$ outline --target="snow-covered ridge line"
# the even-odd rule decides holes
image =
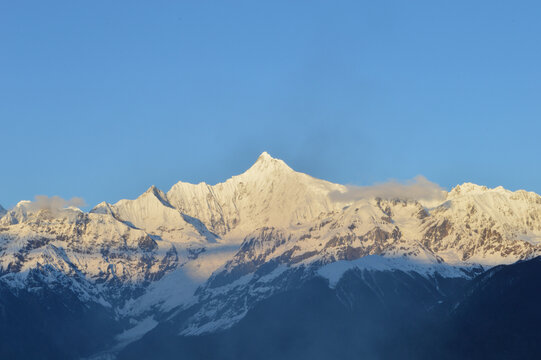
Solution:
[[[465,269],[479,269],[530,258],[541,254],[541,196],[521,190],[513,192],[500,187],[492,189],[468,183],[454,187],[441,202],[429,208],[422,201],[363,197],[353,201],[338,201],[328,194],[347,191],[347,187],[322,180],[295,171],[282,161],[263,153],[247,171],[215,185],[178,182],[167,193],[153,186],[134,200],[123,199],[113,204],[102,202],[87,213],[75,208],[34,210],[28,201],[21,202],[2,216],[0,208],[0,279],[16,281],[18,286],[28,286],[37,280],[72,288],[85,300],[110,304],[120,317],[133,317],[154,324],[150,314],[162,314],[198,303],[209,303],[201,309],[216,311],[231,303],[249,304],[274,293],[295,279],[318,274],[329,278],[332,286],[346,270],[388,271],[399,270],[429,276],[437,274],[444,277],[471,276]],[[198,313],[186,325],[193,334],[215,326],[207,324],[208,314]],[[227,317],[214,317],[211,324],[230,324],[245,313],[246,307],[231,308]]]
[[[406,272],[414,272],[423,276],[434,276],[437,274],[443,277],[450,278],[457,278],[468,277],[483,270],[482,268],[473,266],[463,267],[453,266],[442,263],[418,262],[414,260],[405,258],[392,258],[375,255],[369,255],[364,257],[349,261],[341,260],[323,266],[318,270],[318,274],[329,280],[329,286],[334,287],[346,272],[355,269],[373,271],[394,271],[398,270]]]

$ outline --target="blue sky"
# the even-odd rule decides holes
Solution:
[[[421,174],[447,188],[466,181],[488,185],[541,192],[541,176],[539,139],[541,107],[541,3],[533,1],[268,1],[6,1],[0,2],[0,109],[2,158],[0,174],[0,204],[8,207],[39,194],[83,197],[90,206],[104,200],[113,202],[121,198],[134,198],[152,184],[166,190],[178,180],[217,183],[248,168],[264,150],[298,170],[335,182],[364,185],[391,179],[409,179]]]

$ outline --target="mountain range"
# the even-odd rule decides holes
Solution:
[[[538,354],[540,335],[534,322],[541,314],[537,307],[541,244],[541,196],[524,190],[512,191],[464,183],[431,199],[382,194],[348,197],[351,187],[324,181],[295,171],[282,161],[264,152],[246,172],[215,185],[178,182],[167,193],[153,186],[136,199],[109,204],[103,201],[87,213],[75,207],[57,208],[23,200],[10,210],[0,209],[0,358],[102,359],[133,358],[239,359],[420,358],[523,358]]]

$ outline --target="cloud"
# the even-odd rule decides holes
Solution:
[[[334,191],[330,193],[331,200],[345,202],[350,202],[365,199],[377,198],[388,199],[414,200],[421,201],[429,201],[444,200],[446,191],[437,184],[430,181],[423,176],[419,175],[413,179],[402,182],[394,180],[369,186],[347,186],[346,192]]]
[[[37,195],[34,200],[27,206],[31,211],[48,210],[54,212],[71,206],[76,207],[81,207],[86,205],[84,200],[78,197],[74,197],[68,200],[62,198],[58,196],[49,197],[45,195]]]

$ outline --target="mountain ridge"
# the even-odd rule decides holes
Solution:
[[[513,192],[499,187],[493,189],[469,183],[455,186],[438,205],[429,207],[414,199],[363,197],[349,201],[336,200],[329,194],[348,191],[348,187],[318,179],[294,171],[284,162],[264,152],[246,172],[214,185],[177,182],[167,193],[153,186],[135,199],[123,199],[113,204],[102,202],[88,212],[73,208],[38,208],[32,202],[23,201],[0,217],[0,283],[11,289],[34,289],[37,278],[41,287],[71,291],[80,302],[105,307],[126,324],[117,341],[123,344],[136,340],[142,330],[151,331],[152,327],[173,316],[179,333],[197,335],[217,332],[235,325],[258,303],[279,293],[294,289],[316,277],[326,279],[331,287],[352,271],[414,274],[434,284],[436,278],[469,279],[494,266],[533,258],[541,254],[541,196],[521,190]],[[174,317],[188,311],[190,316]]]

